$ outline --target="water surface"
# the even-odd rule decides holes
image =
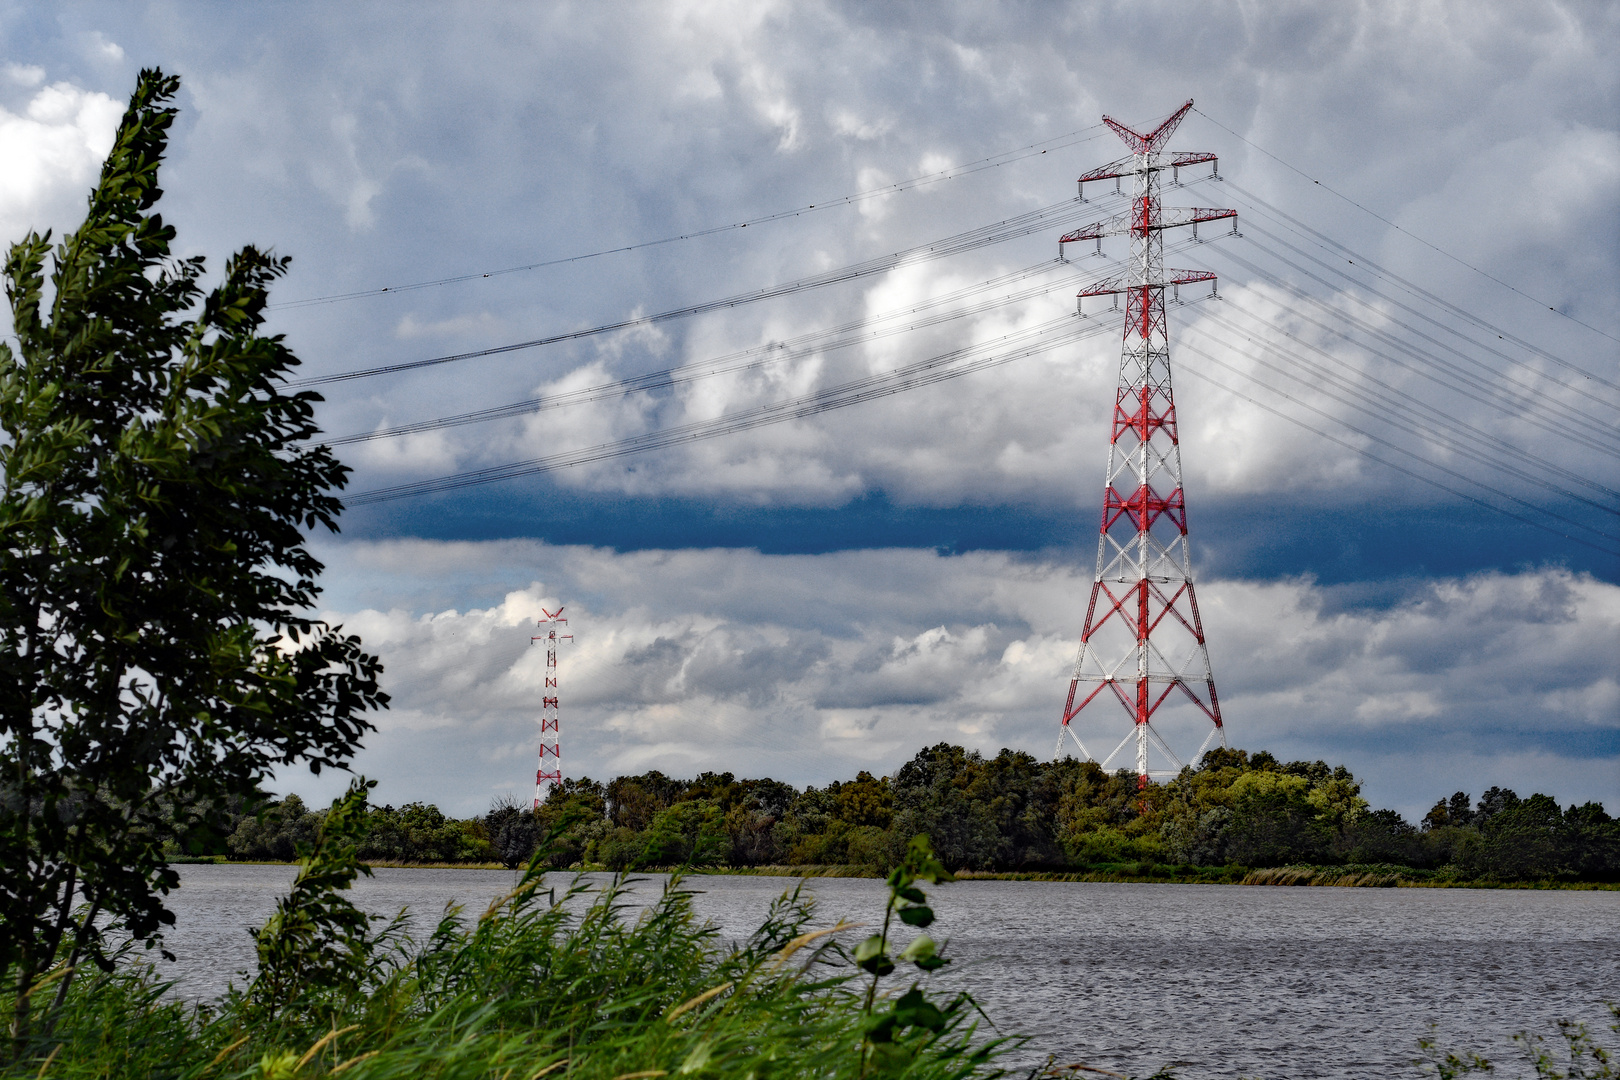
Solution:
[[[1607,1016],[1599,1003],[1620,998],[1620,892],[1300,888],[1044,882],[964,881],[935,892],[936,936],[948,936],[954,962],[938,979],[941,989],[968,989],[1002,1029],[1032,1036],[1018,1060],[1074,1062],[1143,1075],[1172,1061],[1184,1077],[1353,1078],[1418,1075],[1411,1063],[1432,1022],[1440,1045],[1512,1059],[1511,1033],[1527,1028],[1546,1031],[1558,1016],[1585,1019],[1596,1029]],[[167,940],[178,961],[162,968],[186,998],[210,997],[254,960],[247,928],[262,923],[293,877],[291,867],[195,865],[181,867],[182,887],[170,899],[179,921]],[[461,902],[473,918],[514,883],[507,871],[379,869],[355,886],[356,903],[382,915],[410,907],[419,928],[431,926],[447,903]],[[745,938],[792,879],[719,875],[688,878],[700,916],[714,922],[727,940]],[[818,923],[881,920],[884,891],[881,881],[817,878],[808,884],[818,899]],[[651,874],[636,890],[647,902],[655,900],[665,879]]]

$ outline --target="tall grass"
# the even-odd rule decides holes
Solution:
[[[511,891],[474,916],[452,907],[423,939],[412,938],[402,921],[378,922],[356,912],[343,893],[360,868],[348,826],[364,790],[338,805],[302,862],[298,881],[257,937],[260,970],[250,982],[203,1006],[173,1001],[152,967],[126,954],[108,972],[80,971],[53,1025],[54,1034],[26,1048],[0,1071],[3,1076],[230,1078],[449,1078],[650,1080],[655,1077],[897,1076],[950,1079],[1001,1075],[995,1061],[1007,1042],[980,1034],[977,1009],[965,995],[931,1001],[913,978],[856,966],[832,929],[809,930],[813,901],[797,889],[781,896],[748,941],[728,947],[693,915],[691,896],[675,878],[651,907],[634,917],[623,875],[604,887],[548,885],[538,858]],[[891,911],[917,906],[914,874],[891,887]]]

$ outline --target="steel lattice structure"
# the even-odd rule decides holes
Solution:
[[[1194,704],[1213,725],[1192,763],[1217,739],[1225,746],[1225,734],[1192,577],[1176,411],[1173,398],[1165,300],[1167,288],[1178,302],[1180,286],[1216,281],[1209,271],[1166,270],[1163,261],[1163,230],[1206,223],[1230,219],[1235,234],[1236,211],[1210,208],[1161,209],[1159,199],[1160,175],[1168,170],[1176,184],[1182,168],[1204,164],[1219,168],[1214,153],[1169,153],[1163,147],[1193,104],[1190,100],[1156,129],[1143,135],[1106,116],[1103,121],[1127,144],[1132,154],[1079,177],[1081,197],[1087,182],[1132,178],[1135,194],[1130,212],[1065,234],[1059,241],[1060,258],[1067,244],[1094,240],[1100,253],[1103,237],[1129,235],[1132,253],[1126,275],[1089,286],[1076,299],[1083,316],[1087,297],[1125,297],[1125,327],[1113,417],[1095,577],[1058,738],[1056,757],[1064,755],[1066,734],[1086,758],[1094,760],[1075,729],[1074,720],[1100,696],[1117,700],[1133,721],[1124,738],[1102,762],[1105,768],[1133,741],[1140,786],[1155,775],[1174,775],[1184,764],[1152,724],[1155,713],[1177,691]],[[1150,769],[1150,749],[1156,749],[1174,768]]]
[[[557,672],[558,646],[560,641],[574,639],[572,634],[558,635],[558,626],[567,626],[567,620],[562,617],[562,606],[555,613],[542,608],[544,618],[536,622],[546,633],[531,637],[531,644],[544,641],[546,649],[545,679],[541,720],[541,736],[534,802],[534,807],[538,809],[546,798],[546,784],[560,784],[562,779],[560,759],[560,709]]]

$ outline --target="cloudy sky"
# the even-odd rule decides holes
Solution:
[[[1172,147],[1220,154],[1219,180],[1193,169],[1165,204],[1236,207],[1241,234],[1173,238],[1166,262],[1220,274],[1220,297],[1170,309],[1186,483],[1203,619],[1232,744],[1350,764],[1375,802],[1419,813],[1437,797],[1498,784],[1620,806],[1620,79],[1620,7],[1596,3],[839,4],[797,3],[233,5],[0,3],[0,238],[73,225],[139,68],[158,65],[184,78],[162,206],[185,254],[223,255],[250,241],[294,256],[272,316],[327,399],[321,419],[355,470],[343,536],[321,538],[327,611],[384,656],[395,702],[357,761],[388,802],[426,799],[467,814],[532,777],[542,656],[527,641],[542,608],[565,604],[575,640],[563,649],[564,763],[570,775],[717,769],[807,783],[893,768],[934,740],[1051,754],[1089,589],[1120,327],[1110,312],[1073,317],[1076,289],[1117,271],[1122,243],[1055,259],[1059,233],[1121,209],[1108,184],[1076,201],[1075,176],[1124,153],[1102,114],[1145,128],[1194,98]],[[335,376],[554,338],[551,343],[338,381]],[[783,406],[825,391],[862,400],[808,416]],[[282,787],[320,798],[333,785],[290,773]],[[934,382],[890,373],[936,359]]]

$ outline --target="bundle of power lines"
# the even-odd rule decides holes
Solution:
[[[1523,338],[1405,278],[1233,182],[1224,180],[1222,196],[1240,211],[1241,237],[1206,245],[1188,239],[1166,247],[1166,256],[1196,245],[1227,283],[1224,297],[1178,327],[1172,348],[1184,357],[1176,369],[1423,484],[1610,555],[1620,555],[1620,492],[1603,479],[1620,451],[1620,383]],[[1063,298],[1123,267],[1116,263],[1052,259],[932,297],[924,302],[748,349],[595,385],[333,438],[341,446],[518,418],[765,369],[985,315],[1046,297]],[[717,438],[894,396],[1120,331],[1116,320],[1067,314],[883,371],[697,421],[661,427],[610,442],[360,492],[345,500],[354,506],[427,495]],[[481,349],[354,370],[302,380],[307,387],[374,379],[646,327],[796,295],[1041,234],[1055,238],[1072,225],[1109,214],[1126,196],[1068,200],[934,241],[780,284],[582,329]],[[330,303],[582,261],[850,205],[1088,142],[1099,133],[1092,127],[956,168],[748,221],[518,267],[294,302],[292,306]],[[1559,462],[1515,434],[1530,431],[1574,451],[1582,468]],[[1497,431],[1460,415],[1459,399],[1480,415],[1499,414]],[[1608,344],[1617,340],[1600,329],[1568,319]],[[1525,295],[1493,274],[1469,267],[1497,286]]]

